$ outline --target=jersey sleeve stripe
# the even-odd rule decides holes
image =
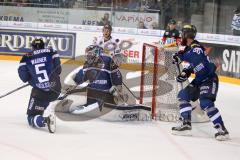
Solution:
[[[104,72],[111,73],[113,72],[106,69],[103,69],[94,67],[90,67],[88,68],[83,69],[84,72],[90,70],[94,69],[95,70],[103,71]]]
[[[22,66],[26,65],[26,63],[24,62],[22,63],[21,64],[20,62],[19,67]]]
[[[111,74],[112,73],[114,73],[119,71],[118,67],[117,69],[112,70]]]
[[[54,54],[52,57],[52,59],[59,57],[59,54]]]

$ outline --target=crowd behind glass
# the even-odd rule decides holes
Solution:
[[[184,24],[191,23],[200,23],[199,31],[205,33],[229,34],[232,35],[240,35],[240,0],[230,0],[226,1],[222,0],[0,0],[0,5],[5,6],[33,7],[58,8],[70,8],[86,10],[96,10],[111,11],[112,15],[115,12],[135,12],[136,14],[141,13],[154,13],[159,15],[159,21],[153,23],[149,26],[146,26],[143,21],[139,21],[139,22],[136,28],[147,29],[164,29],[168,26],[168,22],[172,19],[176,20],[177,24],[177,28],[180,29]],[[107,13],[102,17],[101,23],[97,23],[97,25],[104,25],[108,23],[114,26],[114,24],[111,20],[111,14]]]

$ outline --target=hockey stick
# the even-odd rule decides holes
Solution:
[[[8,92],[8,93],[5,94],[0,96],[0,98],[2,98],[15,92],[19,90],[28,86],[29,86],[29,84],[25,84],[13,90]]]
[[[179,74],[181,74],[181,72],[180,68],[179,63],[176,64],[178,69]],[[183,82],[180,82],[181,86],[181,90],[183,90],[184,86],[183,88]],[[192,110],[193,111],[197,108],[195,107],[193,107]]]
[[[129,92],[129,94],[130,92],[132,96],[139,102],[140,100],[140,98],[135,95],[124,82],[122,82],[125,87]]]
[[[65,91],[67,91],[64,95],[60,96],[59,96],[57,100],[64,100],[68,95],[72,94],[72,91],[73,93],[75,89],[80,85],[82,84],[77,84],[71,88],[69,88]],[[94,79],[97,79],[101,72],[100,70],[97,74],[97,76],[96,74]],[[85,87],[80,88],[80,90],[83,90],[87,88],[87,86]],[[90,84],[89,83],[89,79],[88,82],[84,81],[86,82],[84,82],[83,83],[87,82],[86,83]],[[102,69],[104,65],[103,65],[101,69]]]
[[[178,62],[176,65],[178,70],[179,76],[181,73],[180,66]],[[181,84],[181,89],[183,89],[183,82],[179,83]]]

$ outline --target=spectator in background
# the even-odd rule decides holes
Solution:
[[[151,29],[155,30],[159,29],[158,23],[154,21],[154,23],[153,21],[149,29]]]
[[[98,22],[99,27],[100,26],[111,25],[111,21],[109,19],[109,13],[105,13],[103,17],[100,22]]]
[[[161,50],[164,51],[164,48],[177,47],[181,42],[180,34],[178,30],[176,28],[177,24],[175,20],[173,19],[171,19],[168,23],[167,29],[166,29],[162,39],[163,44],[163,48],[162,46]],[[175,78],[177,75],[176,69],[174,67],[171,62],[172,61],[165,61],[165,65],[168,69],[171,74],[167,74],[167,80],[175,80]],[[174,56],[170,53],[165,55],[165,59],[171,59],[172,56]]]
[[[139,21],[138,25],[138,29],[147,29],[143,21]]]
[[[173,19],[171,19],[168,23],[167,29],[166,29],[162,39],[164,45],[165,44],[166,44],[168,38],[171,39],[172,42],[170,42],[171,44],[174,43],[177,45],[179,44],[181,40],[180,36],[180,32],[176,29],[177,24],[176,26],[176,21]]]
[[[234,12],[234,15],[232,20],[232,24],[231,27],[232,25],[233,35],[240,36],[240,6],[238,7],[237,8]]]

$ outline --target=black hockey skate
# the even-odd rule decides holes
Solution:
[[[191,136],[191,131],[192,127],[191,126],[191,122],[188,120],[183,120],[181,117],[178,122],[176,123],[178,123],[177,126],[173,127],[172,128],[172,134],[174,135],[187,136]]]
[[[229,140],[230,139],[229,134],[229,133],[225,127],[224,125],[217,124],[213,127],[217,129],[217,133],[215,135],[215,139],[221,141]]]
[[[56,130],[56,117],[54,113],[50,114],[48,117],[44,117],[44,120],[47,125],[48,129],[50,133],[54,133]]]

